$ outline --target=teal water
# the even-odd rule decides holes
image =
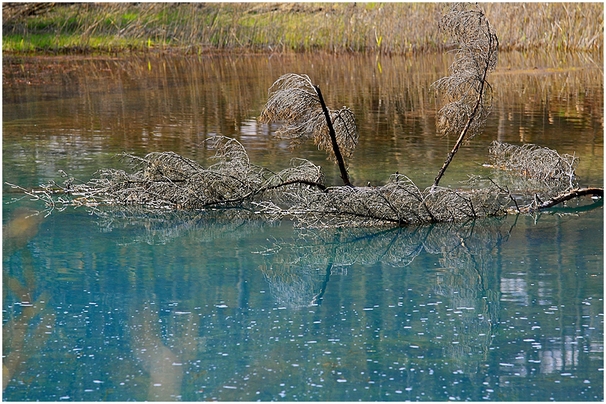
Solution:
[[[3,397],[5,401],[198,400],[247,401],[405,401],[603,401],[603,208],[577,209],[575,203],[538,215],[399,229],[295,229],[290,222],[244,221],[227,212],[143,214],[133,210],[93,212],[83,208],[51,211],[5,184],[3,190]],[[452,142],[434,135],[436,101],[426,87],[448,67],[445,60],[429,56],[416,59],[300,56],[284,58],[230,58],[126,60],[85,59],[4,61],[3,96],[3,181],[29,187],[51,180],[63,180],[58,169],[85,181],[100,167],[122,167],[115,153],[171,150],[203,162],[213,154],[199,145],[206,136],[216,133],[237,137],[246,147],[253,162],[275,169],[283,168],[293,155],[309,158],[326,169],[329,183],[339,175],[313,144],[292,151],[255,121],[272,81],[285,71],[312,72],[322,79],[323,92],[332,103],[351,106],[361,129],[360,145],[350,165],[355,181],[379,183],[396,169],[429,186]],[[498,96],[487,129],[459,154],[443,183],[452,185],[481,167],[489,141],[532,142],[581,157],[578,173],[583,185],[603,185],[603,68],[584,59],[558,60],[508,57],[493,79]]]
[[[291,224],[239,223],[200,215],[159,221],[155,219],[99,221],[83,212],[49,215],[26,247],[4,258],[4,294],[5,360],[18,356],[3,397],[8,400],[262,400],[312,401],[319,400],[508,400],[600,400],[603,396],[603,266],[601,212],[576,217],[548,215],[535,223],[529,218],[510,218],[457,225],[385,230],[293,230]]]

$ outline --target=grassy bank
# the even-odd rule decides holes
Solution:
[[[277,52],[324,50],[330,52],[379,52],[397,54],[439,50],[447,41],[438,27],[438,21],[449,5],[442,3],[200,3],[189,4],[169,3],[141,3],[137,4],[101,3],[54,4],[50,3],[3,3],[3,51],[9,53],[114,53],[171,50],[188,53],[199,53],[218,50],[272,51]],[[498,33],[502,50],[603,51],[603,3],[480,3]]]

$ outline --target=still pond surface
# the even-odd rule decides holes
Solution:
[[[168,213],[161,215],[94,215],[82,208],[31,215],[45,207],[3,184],[3,399],[24,401],[175,400],[318,401],[358,400],[603,401],[603,207],[582,211],[564,207],[533,217],[510,217],[455,224],[395,229],[296,230],[290,222],[234,221],[227,212]],[[202,141],[215,133],[236,138],[247,148],[252,162],[278,171],[293,157],[305,157],[324,167],[328,183],[338,184],[338,171],[312,143],[293,150],[271,134],[273,129],[256,123],[272,82],[286,72],[307,73],[321,88],[330,107],[348,106],[355,112],[361,140],[349,167],[355,184],[380,184],[393,172],[405,173],[421,187],[430,185],[454,140],[435,136],[436,97],[429,85],[447,72],[449,56],[273,56],[85,58],[24,58],[3,60],[3,181],[28,187],[63,178],[59,170],[84,182],[102,167],[126,168],[116,154],[170,150],[207,164],[214,153]],[[470,174],[483,174],[487,146],[495,139],[515,143],[534,143],[579,156],[578,180],[585,186],[603,185],[603,72],[601,56],[504,54],[491,80],[494,90],[493,112],[484,132],[459,152],[441,184],[456,186]]]

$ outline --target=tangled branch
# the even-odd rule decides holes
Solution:
[[[150,153],[143,157],[126,154],[122,157],[131,163],[134,173],[116,169],[103,169],[98,172],[98,177],[82,184],[74,184],[73,179],[62,186],[53,182],[41,187],[42,191],[32,191],[28,194],[44,201],[51,210],[65,205],[95,207],[99,205],[120,206],[143,206],[150,210],[195,210],[215,208],[236,208],[250,209],[254,200],[273,197],[277,200],[288,193],[288,189],[302,187],[325,189],[320,168],[307,160],[301,159],[294,159],[291,166],[277,173],[265,169],[250,163],[247,152],[237,140],[219,136],[207,140],[216,151],[214,158],[217,162],[209,167],[205,167],[194,161],[172,152]]]
[[[325,103],[319,86],[314,85],[308,75],[286,74],[276,80],[269,90],[269,97],[265,107],[258,120],[265,123],[279,122],[284,124],[276,133],[279,137],[290,139],[293,145],[300,143],[303,139],[312,138],[314,142],[319,148],[328,152],[330,158],[338,164],[344,184],[351,185],[346,168],[345,159],[352,155],[358,140],[358,135],[353,112],[346,107],[336,111],[329,110]]]
[[[479,132],[485,121],[490,111],[491,103],[490,85],[487,81],[487,75],[496,68],[498,53],[498,40],[497,36],[483,12],[478,8],[469,10],[467,4],[457,4],[442,18],[441,27],[450,33],[457,45],[454,62],[450,66],[451,75],[440,79],[432,85],[437,89],[443,91],[448,103],[438,111],[438,130],[445,135],[458,135],[458,139],[445,161],[434,181],[434,187],[437,187],[448,166],[464,141],[469,139]]]
[[[406,176],[394,173],[386,185],[378,187],[335,187],[327,188],[326,192],[315,192],[311,190],[304,195],[300,193],[289,208],[284,209],[269,201],[258,204],[260,211],[275,218],[294,217],[300,226],[313,228],[324,227],[404,226],[428,223],[459,221],[502,214],[510,195],[498,187],[490,187],[472,190],[455,190],[448,188],[428,188],[422,191]]]
[[[52,183],[31,191],[12,185],[22,190],[26,195],[44,202],[49,212],[69,206],[85,206],[99,212],[100,206],[120,207],[135,206],[151,211],[194,211],[229,209],[235,212],[232,217],[242,218],[261,215],[270,220],[292,219],[299,227],[316,228],[344,228],[390,226],[406,226],[442,222],[459,222],[514,212],[528,213],[556,205],[572,198],[590,194],[601,196],[603,191],[598,188],[579,189],[574,181],[576,158],[534,145],[517,146],[495,142],[490,149],[491,165],[494,169],[494,178],[472,177],[466,188],[430,187],[422,190],[407,176],[394,173],[384,185],[376,187],[327,186],[323,184],[323,176],[321,168],[304,159],[294,159],[289,167],[276,173],[250,163],[248,155],[242,145],[233,138],[217,137],[208,140],[216,150],[216,163],[207,167],[172,152],[150,153],[143,158],[125,154],[135,172],[112,169],[101,170],[98,177],[83,184],[75,184],[73,178],[66,180],[62,186]]]
[[[501,183],[515,190],[519,203],[516,202],[516,211],[528,213],[550,208],[572,199],[588,195],[603,198],[603,189],[594,187],[584,188],[579,187],[576,178],[575,170],[579,160],[574,156],[566,154],[561,155],[551,149],[531,144],[525,144],[520,146],[494,141],[489,149],[490,161],[489,165],[495,169],[495,173],[504,173],[500,177]]]
[[[531,144],[525,144],[520,146],[494,141],[489,148],[490,162],[493,167],[501,169],[512,175],[536,182],[535,187],[548,189],[558,192],[575,187],[576,181],[575,170],[579,160],[574,156],[566,154],[559,155],[555,150]]]

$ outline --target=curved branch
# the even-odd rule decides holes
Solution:
[[[263,192],[269,190],[275,189],[280,187],[289,185],[298,184],[306,185],[316,187],[322,191],[326,191],[327,187],[323,184],[313,181],[302,179],[296,179],[292,180],[286,181],[279,184],[270,186],[260,189],[257,193]]]
[[[599,196],[599,197],[603,198],[604,190],[601,188],[587,187],[589,188],[578,188],[567,191],[537,205],[530,205],[521,209],[521,213],[528,213],[552,207],[569,200],[579,197],[587,195]]]
[[[446,170],[465,139],[473,135],[485,119],[486,113],[483,106],[486,99],[485,91],[492,89],[487,81],[487,74],[495,69],[499,45],[497,36],[493,31],[483,12],[479,10],[460,11],[459,6],[455,6],[451,12],[445,16],[443,22],[459,43],[459,47],[455,61],[450,68],[452,75],[439,80],[433,85],[446,89],[449,97],[460,98],[440,110],[441,117],[446,119],[447,126],[455,126],[448,129],[449,133],[460,127],[458,117],[452,122],[453,115],[465,116],[467,111],[471,110],[460,132],[457,140],[434,180],[432,190],[437,187]],[[476,18],[480,21],[477,27],[470,28],[466,27],[470,20]],[[473,93],[473,98],[469,100],[469,91]],[[482,40],[481,35],[486,37]]]

